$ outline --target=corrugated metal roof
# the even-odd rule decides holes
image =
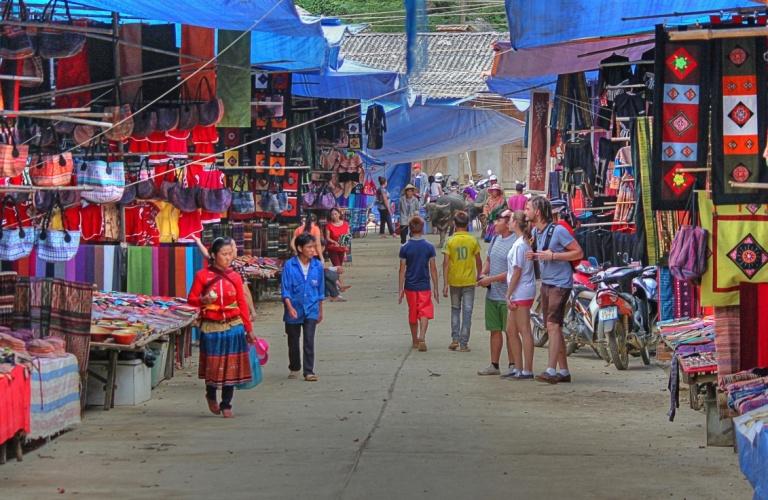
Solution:
[[[480,33],[428,33],[420,35],[427,39],[428,59],[427,68],[415,78],[411,78],[410,83],[415,93],[434,98],[462,98],[487,90],[484,73],[490,72],[494,56],[492,44],[507,36],[503,33],[491,32]],[[343,38],[341,50],[342,56],[371,67],[404,73],[406,69],[405,54],[406,38],[404,33],[361,33]]]

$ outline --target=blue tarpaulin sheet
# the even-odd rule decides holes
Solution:
[[[329,69],[323,75],[319,72],[303,73],[293,73],[292,94],[307,97],[342,99],[376,99],[397,89],[399,85],[400,78],[398,73],[370,68],[349,60],[345,60],[338,70]]]
[[[84,0],[83,4],[145,19],[231,30],[249,30],[257,20],[262,19],[252,30],[252,63],[295,70],[324,68],[328,61],[328,45],[318,20],[307,22],[300,16],[291,0]]]
[[[764,425],[768,420],[766,414],[766,407],[762,407],[735,418],[734,422],[736,438],[736,447],[738,451],[739,461],[741,470],[752,486],[754,490],[753,500],[768,500],[768,460],[768,428]]]
[[[470,108],[459,106],[429,105],[417,105],[409,108],[405,106],[386,112],[387,130],[384,136],[384,144],[382,149],[365,151],[373,159],[390,165],[459,154],[470,151],[511,143],[522,138],[524,131],[524,123],[494,110]]]
[[[691,15],[686,13],[711,10],[716,15],[720,9],[733,8],[743,6],[756,8],[756,3],[747,0],[602,0],[598,2],[594,0],[505,0],[511,43],[516,48],[543,46],[577,39],[637,33],[651,31],[656,24],[666,23],[677,24],[689,24],[707,17],[700,15]],[[621,20],[628,17],[653,16],[673,13],[684,14],[635,20]]]

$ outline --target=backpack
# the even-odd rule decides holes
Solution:
[[[707,251],[708,233],[705,229],[695,226],[683,225],[676,234],[670,248],[668,263],[669,270],[673,277],[682,281],[699,282],[707,267]]]
[[[550,223],[545,230],[545,240],[544,245],[541,251],[545,251],[549,249],[550,242],[556,227],[559,225],[565,229],[568,230],[567,226],[557,223]],[[534,273],[536,279],[540,279],[540,274],[539,261],[534,261]],[[536,237],[539,231],[535,231],[533,236],[532,249],[535,253],[537,250],[537,241]],[[581,262],[580,260],[568,261],[574,271],[575,271],[578,266]],[[568,232],[573,235],[571,231]]]

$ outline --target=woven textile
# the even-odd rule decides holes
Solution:
[[[679,168],[701,167],[707,158],[708,107],[699,105],[708,101],[709,85],[705,75],[709,62],[707,56],[709,47],[703,42],[669,42],[663,28],[658,27],[656,37],[655,85],[654,140],[654,168],[652,172],[652,202],[654,210],[677,210],[685,208],[694,185],[703,183],[704,175],[680,172]]]
[[[92,284],[71,282],[58,279],[52,279],[50,287],[50,321],[48,334],[65,339],[66,343],[66,351],[73,354],[77,357],[81,377],[85,377],[89,358],[91,315],[94,288]]]
[[[31,414],[30,431],[26,438],[31,440],[49,437],[80,424],[81,418],[80,393],[80,377],[78,371],[78,361],[74,355],[69,354],[63,357],[53,358],[37,358],[33,360],[33,367],[31,375]]]
[[[225,52],[220,53],[217,69],[217,94],[224,102],[224,117],[218,125],[220,127],[251,127],[251,81],[250,60],[251,36],[249,32],[235,43]],[[220,52],[223,47],[227,47],[242,33],[238,31],[224,30],[218,30],[218,45]]]
[[[713,137],[723,139],[713,141],[712,148],[713,200],[716,205],[744,203],[762,203],[768,201],[768,190],[748,190],[730,187],[729,182],[760,182],[768,179],[768,172],[761,154],[765,146],[766,123],[764,115],[768,100],[765,89],[765,62],[762,55],[766,50],[765,38],[753,37],[718,41],[714,44],[715,62],[714,66],[715,94],[718,98],[713,101]]]
[[[740,343],[740,368],[745,370],[760,367],[768,367],[768,317],[765,313],[764,304],[768,303],[768,284],[754,284],[742,283],[740,287],[741,334]]]
[[[708,230],[709,247],[707,269],[702,279],[701,289],[702,297],[701,306],[723,306],[739,304],[739,286],[741,282],[759,283],[768,281],[768,215],[759,215],[758,207],[751,205],[728,205],[715,207],[704,192],[699,194],[699,204],[702,227]]]
[[[527,164],[529,173],[527,186],[532,192],[546,192],[547,186],[547,174],[549,161],[548,134],[548,121],[550,93],[546,92],[533,92],[529,109],[528,132],[528,151]]]
[[[13,322],[15,299],[15,295],[16,285],[18,277],[16,272],[0,272],[0,325],[5,326],[11,326]]]
[[[726,307],[715,307],[715,341],[718,365],[718,377],[731,374],[739,371],[740,357],[740,307],[728,306]]]
[[[225,331],[205,333],[201,335],[200,344],[199,378],[205,379],[207,385],[211,385],[219,387],[249,382],[252,378],[248,348],[243,325],[237,325]]]
[[[652,135],[650,118],[640,117],[635,120],[632,144],[633,164],[637,166],[636,175],[639,179],[637,186],[639,190],[638,196],[640,200],[639,206],[642,213],[642,218],[638,217],[639,227],[637,227],[638,233],[643,232],[645,236],[647,261],[648,265],[655,265],[658,261],[658,247],[656,237],[657,232],[652,207],[651,170]]]

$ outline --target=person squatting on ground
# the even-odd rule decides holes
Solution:
[[[314,346],[316,328],[323,320],[323,301],[325,297],[325,279],[322,261],[316,258],[315,238],[309,234],[305,233],[298,236],[295,240],[297,254],[286,262],[283,270],[281,286],[284,306],[284,320],[289,352],[289,378],[296,379],[302,368],[302,360],[299,344],[303,329],[303,373],[305,381],[317,381],[318,377],[314,372],[315,351]]]
[[[422,352],[428,351],[425,339],[429,321],[434,318],[434,307],[432,301],[432,296],[439,304],[439,284],[435,260],[436,256],[435,247],[423,237],[424,221],[420,216],[413,216],[409,223],[409,231],[411,236],[408,242],[400,247],[399,287],[398,304],[402,303],[403,297],[407,298],[408,308],[408,321],[412,337],[412,346]],[[430,288],[430,276],[432,283],[434,288]]]
[[[553,223],[552,208],[549,200],[542,196],[534,196],[526,205],[526,216],[533,224],[536,249],[527,252],[526,258],[539,264],[541,284],[541,308],[549,338],[549,352],[547,369],[535,378],[539,381],[554,384],[562,382],[571,382],[571,375],[568,369],[565,345],[562,329],[566,306],[573,283],[573,270],[569,262],[583,258],[583,252],[578,243],[563,226]]]
[[[533,262],[526,259],[526,253],[531,250],[529,242],[531,237],[529,225],[524,211],[519,210],[513,212],[507,211],[503,215],[511,214],[510,228],[517,238],[508,254],[507,289],[507,305],[509,310],[506,331],[507,345],[511,346],[515,368],[511,371],[515,374],[509,380],[528,380],[534,378],[533,373],[534,342],[531,330],[530,313],[536,294],[535,276]]]
[[[380,237],[385,238],[385,223],[391,237],[395,237],[394,232],[391,213],[390,212],[390,200],[387,188],[387,179],[381,175],[378,179],[380,187],[376,191],[375,203],[380,215]]]
[[[499,362],[504,340],[501,333],[506,329],[508,312],[506,293],[507,289],[506,281],[507,277],[507,257],[517,237],[510,231],[509,224],[510,214],[503,211],[494,221],[494,237],[490,243],[481,278],[478,282],[478,286],[488,287],[485,304],[485,322],[486,330],[490,331],[490,346],[491,364],[478,372],[478,375],[500,375]],[[507,351],[509,362],[509,371],[502,376],[507,377],[513,376],[513,357],[510,345],[507,341]]]
[[[419,201],[415,194],[417,188],[413,185],[408,183],[403,190],[403,195],[400,196],[399,201],[399,225],[401,244],[406,244],[408,233],[408,224],[412,216],[419,215]]]
[[[460,211],[454,215],[455,234],[449,238],[443,250],[443,273],[444,281],[443,296],[448,297],[450,291],[451,305],[451,343],[448,348],[455,351],[458,347],[461,352],[468,352],[472,317],[475,295],[475,288],[482,270],[482,260],[480,254],[480,246],[476,238],[468,233],[469,216],[465,213]]]
[[[240,276],[230,268],[234,255],[231,238],[219,238],[213,241],[209,254],[209,266],[196,273],[188,299],[189,304],[201,309],[199,378],[204,379],[206,386],[206,398],[210,412],[217,414],[221,414],[226,418],[232,418],[232,401],[235,386],[252,381],[252,375],[247,342],[255,343],[250,316],[243,289],[243,283]],[[221,403],[217,402],[217,389],[221,389]]]

